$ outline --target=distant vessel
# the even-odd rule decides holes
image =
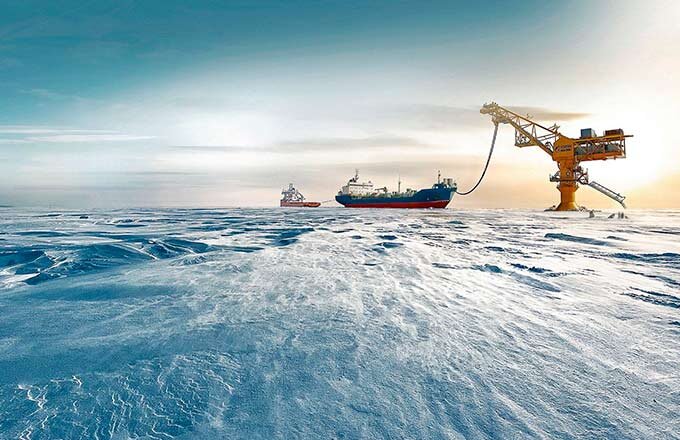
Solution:
[[[358,170],[356,169],[355,176],[348,181],[347,185],[343,186],[334,199],[345,207],[358,208],[445,208],[450,202],[457,188],[456,184],[452,178],[442,178],[438,173],[437,183],[430,188],[418,190],[407,189],[405,192],[401,192],[401,182],[399,181],[397,192],[389,192],[386,187],[374,189],[372,182],[359,182]]]
[[[280,201],[280,207],[318,207],[322,204],[319,202],[306,202],[304,197],[290,182],[288,189],[283,189],[282,192],[283,197]]]

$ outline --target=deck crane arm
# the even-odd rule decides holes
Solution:
[[[622,204],[625,197],[594,182],[589,182],[587,171],[580,166],[580,162],[585,161],[625,158],[626,154],[625,145],[625,139],[632,136],[623,134],[623,130],[619,129],[606,131],[604,136],[596,136],[591,130],[577,139],[570,138],[560,133],[557,125],[546,127],[531,120],[529,116],[522,116],[493,102],[483,105],[479,113],[491,115],[494,124],[509,124],[515,128],[515,146],[520,147],[537,146],[552,157],[558,166],[558,171],[549,179],[554,182],[558,182],[558,186],[561,196],[561,201],[555,210],[575,210],[579,209],[575,202],[575,193],[579,183],[590,186]]]
[[[483,106],[479,113],[491,115],[494,123],[511,124],[515,129],[515,145],[519,147],[537,146],[552,157],[554,142],[560,134],[557,131],[559,127],[555,125],[549,128],[532,121],[526,117],[520,115],[502,107],[497,104],[492,102]]]

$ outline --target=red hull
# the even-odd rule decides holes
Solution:
[[[354,203],[345,205],[346,207],[351,208],[422,208],[445,208],[450,202],[450,200],[440,200],[438,201],[408,202],[400,202],[372,203],[368,203],[364,204],[360,203]]]
[[[319,202],[288,202],[280,201],[280,206],[283,207],[302,207],[315,208],[320,206],[322,204]]]

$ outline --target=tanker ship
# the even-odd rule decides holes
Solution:
[[[322,204],[319,202],[309,202],[305,201],[305,197],[290,183],[288,189],[282,189],[282,198],[280,201],[280,207],[306,207],[315,208],[320,206]]]
[[[346,207],[355,208],[445,208],[450,202],[457,188],[456,184],[452,178],[443,178],[438,174],[437,182],[430,188],[417,190],[408,189],[402,193],[400,180],[397,192],[389,192],[387,188],[374,188],[372,182],[359,182],[358,169],[355,174],[341,189],[335,197],[336,201]]]

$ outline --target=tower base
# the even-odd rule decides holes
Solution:
[[[581,209],[576,203],[572,202],[566,204],[562,203],[561,203],[557,206],[556,206],[554,210],[557,211],[580,211]]]
[[[576,211],[580,210],[579,206],[575,203],[575,194],[578,187],[575,182],[570,181],[568,182],[563,181],[558,185],[558,189],[560,192],[560,202],[555,209],[555,211]]]

